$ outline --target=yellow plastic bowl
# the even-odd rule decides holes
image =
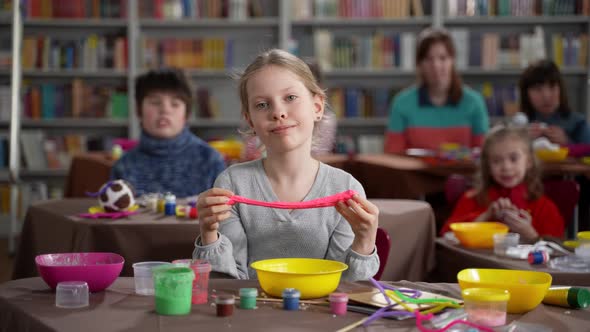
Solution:
[[[464,247],[485,249],[494,247],[493,239],[493,235],[498,233],[503,234],[508,232],[509,228],[507,225],[497,222],[465,222],[463,223],[454,223],[450,225],[451,230],[453,231],[456,237]]]
[[[507,312],[513,314],[519,314],[527,312],[533,309],[540,304],[552,282],[552,278],[550,274],[543,272],[516,270],[494,269],[464,269],[458,273],[457,278],[461,289],[476,288],[488,288],[503,289],[507,290],[510,294],[507,307]]]
[[[535,153],[537,157],[541,160],[545,162],[554,162],[563,161],[567,157],[569,150],[569,149],[564,147],[560,147],[558,150],[540,149],[536,150]]]
[[[279,258],[257,261],[251,264],[251,267],[257,271],[258,279],[261,287],[265,293],[275,297],[281,297],[283,289],[288,288],[297,288],[301,293],[301,299],[308,299],[324,297],[333,292],[338,287],[342,272],[349,268],[346,264],[336,261],[320,259],[302,258]]]

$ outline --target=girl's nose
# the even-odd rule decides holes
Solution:
[[[286,110],[284,107],[280,106],[278,106],[274,107],[272,114],[274,120],[285,119],[287,116]]]

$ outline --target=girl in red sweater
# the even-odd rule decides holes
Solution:
[[[441,235],[450,230],[449,225],[456,222],[489,221],[497,221],[502,222],[509,226],[511,232],[519,233],[523,242],[534,242],[541,236],[563,237],[564,221],[556,206],[550,199],[543,195],[543,186],[541,180],[539,163],[534,155],[530,139],[527,132],[521,129],[506,127],[500,127],[492,130],[485,139],[474,189],[466,192],[458,202],[452,214],[443,227]]]

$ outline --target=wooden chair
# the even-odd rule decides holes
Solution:
[[[97,192],[103,184],[107,182],[110,178],[111,169],[114,163],[109,153],[105,152],[91,152],[75,155],[72,159],[66,181],[66,186],[64,192],[64,197],[68,198],[79,197],[88,197],[85,192]]]

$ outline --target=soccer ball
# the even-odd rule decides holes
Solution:
[[[105,212],[120,212],[128,210],[135,205],[135,201],[134,192],[131,185],[127,182],[123,180],[113,180],[115,181],[110,181],[103,185],[100,190],[99,203]]]

